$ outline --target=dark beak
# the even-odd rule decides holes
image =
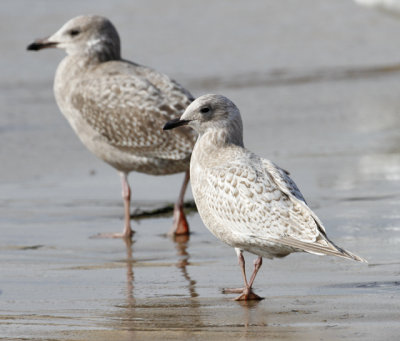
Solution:
[[[57,45],[58,44],[54,42],[50,42],[46,39],[38,39],[34,41],[34,42],[27,46],[27,50],[37,51],[42,49],[47,48],[56,47]]]
[[[163,130],[168,130],[181,126],[186,125],[191,121],[187,120],[180,120],[179,118],[168,121],[168,122],[164,125]]]

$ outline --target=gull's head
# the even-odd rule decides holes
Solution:
[[[56,32],[48,38],[38,39],[27,47],[28,50],[40,50],[44,48],[55,47],[63,49],[70,55],[85,55],[94,57],[98,57],[101,61],[115,59],[120,59],[120,41],[119,36],[113,24],[107,18],[95,15],[84,15],[73,18],[66,23]]]
[[[164,129],[165,130],[171,129],[179,126],[186,125],[190,126],[201,135],[211,130],[216,131],[225,132],[228,137],[235,137],[235,140],[242,141],[243,129],[242,122],[239,110],[233,102],[226,97],[221,95],[208,94],[198,98],[190,104],[180,118],[175,120],[170,121],[165,124]]]

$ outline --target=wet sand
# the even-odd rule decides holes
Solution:
[[[0,340],[147,340],[186,339],[369,340],[395,340],[400,333],[400,147],[400,120],[398,115],[400,86],[400,48],[397,43],[400,21],[356,6],[350,1],[321,2],[312,0],[301,2],[254,1],[249,8],[246,1],[234,3],[207,1],[193,3],[153,1],[98,3],[71,1],[67,3],[38,1],[36,6],[28,11],[29,0],[2,4],[0,42],[5,49],[0,65],[3,75],[0,80],[2,111],[0,120]],[[69,18],[77,14],[94,12],[109,16],[120,31],[124,56],[168,73],[197,95],[209,92],[221,93],[233,99],[242,111],[246,146],[289,170],[311,206],[325,224],[329,235],[336,243],[366,258],[368,265],[327,257],[296,253],[280,260],[265,261],[255,282],[255,291],[266,299],[255,303],[238,303],[220,292],[225,287],[240,286],[242,282],[234,251],[214,238],[205,228],[196,212],[188,217],[193,233],[189,239],[174,240],[166,236],[171,224],[170,215],[133,221],[135,233],[132,246],[122,241],[94,238],[97,233],[119,231],[123,225],[119,181],[116,172],[92,156],[80,143],[56,107],[51,88],[56,67],[63,54],[55,51],[29,53],[23,50],[34,38],[50,34]],[[174,201],[183,175],[160,178],[131,173],[134,207],[154,209]],[[246,255],[248,270],[252,268],[253,255]]]

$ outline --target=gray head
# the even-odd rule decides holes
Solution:
[[[73,18],[66,23],[55,33],[49,37],[44,39],[38,39],[27,47],[28,50],[39,50],[44,48],[55,47],[63,49],[70,55],[78,55],[87,56],[102,61],[120,59],[120,41],[119,36],[113,24],[106,18],[94,15],[86,15]]]
[[[227,141],[240,145],[243,145],[243,127],[241,117],[239,110],[233,102],[226,97],[221,95],[207,94],[198,98],[187,107],[180,119],[170,121],[164,126],[164,130],[172,129],[178,126],[187,125],[191,127],[198,132],[200,136],[209,131],[215,131],[221,133]]]

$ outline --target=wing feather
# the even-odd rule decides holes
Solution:
[[[112,61],[99,66],[90,78],[83,77],[75,84],[71,97],[72,104],[77,109],[88,124],[103,138],[110,144],[116,147],[136,154],[164,158],[170,158],[183,159],[190,155],[196,137],[191,130],[185,127],[180,128],[173,132],[162,131],[162,127],[168,120],[178,117],[192,100],[192,96],[177,83],[171,80],[166,76],[147,68],[127,63],[123,69],[119,61],[118,68],[113,66]]]

